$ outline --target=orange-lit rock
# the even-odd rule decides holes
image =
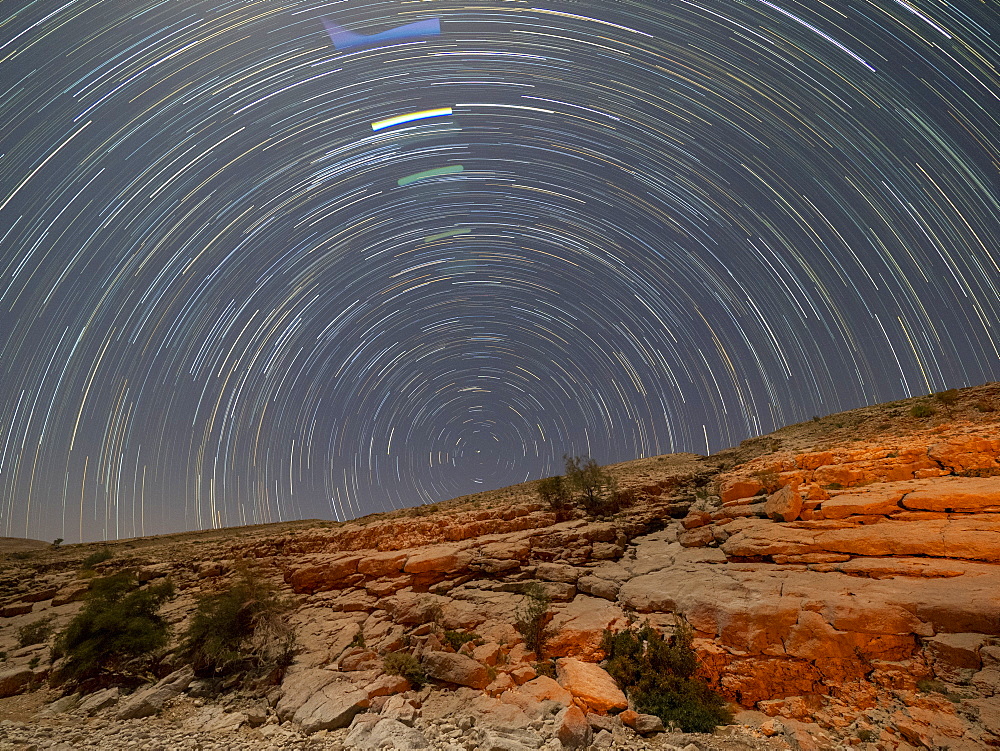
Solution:
[[[593,663],[583,662],[573,658],[562,658],[557,661],[558,682],[576,698],[582,700],[591,711],[603,714],[616,710],[622,710],[628,707],[627,699],[612,677],[601,667]]]
[[[556,657],[571,655],[586,660],[596,661],[604,656],[600,649],[601,640],[605,629],[616,630],[625,623],[625,615],[621,608],[605,600],[584,595],[577,595],[573,600],[556,610],[548,626],[545,646],[546,654]]]
[[[905,495],[902,499],[902,505],[907,509],[931,511],[967,510],[978,511],[991,506],[1000,506],[1000,478],[945,477],[932,482],[925,483],[921,488]]]

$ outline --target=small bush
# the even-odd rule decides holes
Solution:
[[[544,676],[554,679],[557,677],[557,672],[554,660],[551,659],[538,662],[533,665],[537,675]]]
[[[524,591],[525,600],[516,615],[515,626],[525,639],[526,647],[540,656],[543,645],[545,628],[549,615],[548,611],[551,603],[551,598],[539,584],[534,583],[527,586]]]
[[[443,633],[444,641],[449,644],[456,652],[460,650],[464,644],[475,641],[482,638],[474,632],[463,632],[448,630]]]
[[[294,646],[294,632],[284,618],[290,605],[279,598],[273,586],[263,578],[244,569],[228,590],[203,596],[199,601],[193,618],[186,632],[182,650],[199,674],[209,676],[237,676],[241,680],[260,678],[279,679],[281,670],[290,663]]]
[[[360,648],[364,649],[366,645],[364,636],[363,631],[359,630],[352,639],[348,646],[354,648]]]
[[[566,481],[572,489],[580,494],[580,500],[585,510],[592,515],[605,515],[618,511],[615,500],[618,491],[614,477],[603,470],[593,458],[587,458],[565,456]]]
[[[85,557],[81,564],[81,568],[85,570],[93,570],[96,565],[112,558],[114,554],[112,552],[109,548],[101,548]]]
[[[936,414],[936,410],[929,403],[921,402],[914,405],[913,406],[910,411],[911,416],[917,418],[927,418]]]
[[[939,392],[934,395],[936,400],[947,406],[952,406],[958,402],[959,398],[959,393],[957,389],[950,389],[945,391]]]
[[[548,504],[555,509],[572,505],[572,501],[569,489],[564,481],[562,476],[557,476],[541,479],[536,484],[536,491],[539,499]]]
[[[873,729],[867,728],[857,730],[857,737],[864,743],[873,742],[878,738],[878,734]]]
[[[697,658],[691,646],[692,632],[689,626],[682,620],[672,636],[665,638],[647,624],[638,629],[630,629],[615,633],[605,630],[601,646],[608,656],[607,670],[627,693],[637,712],[656,715],[667,725],[673,724],[685,732],[711,732],[716,726],[731,723],[733,716],[722,697],[715,693],[704,683],[692,677],[697,668]]]
[[[400,676],[409,680],[413,687],[419,689],[427,682],[427,675],[417,659],[412,654],[400,651],[386,654],[383,660],[383,668],[386,674]]]
[[[20,627],[17,632],[17,642],[19,648],[46,642],[52,634],[53,630],[52,622],[54,618],[53,616],[48,616]]]
[[[161,606],[173,593],[173,585],[169,580],[153,586],[139,588],[133,572],[125,571],[93,580],[85,606],[57,637],[53,650],[53,658],[65,657],[66,661],[55,674],[56,681],[83,680],[105,671],[140,672],[155,651],[166,645],[169,625],[158,613]]]
[[[53,540],[52,547],[55,548],[59,548],[62,544],[64,542],[64,538],[57,538]]]
[[[933,679],[922,679],[917,681],[916,686],[918,690],[923,693],[935,693],[948,694],[948,688],[946,684],[941,681]]]

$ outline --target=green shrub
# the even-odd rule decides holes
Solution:
[[[388,674],[401,676],[410,681],[414,688],[421,688],[427,681],[427,675],[417,659],[410,653],[400,651],[386,654],[383,659],[383,671]]]
[[[163,602],[173,595],[173,585],[169,580],[156,585],[139,588],[133,571],[125,571],[92,581],[85,606],[57,637],[53,651],[53,658],[65,657],[66,661],[55,674],[57,681],[86,679],[104,671],[127,672],[141,671],[145,660],[167,643],[168,623],[158,613]]]
[[[274,587],[265,579],[244,569],[228,589],[201,597],[184,637],[182,651],[190,660],[197,673],[204,676],[235,676],[242,680],[264,678],[278,680],[280,671],[290,663],[294,646],[294,632],[284,617],[290,606],[278,596]]]
[[[873,729],[867,728],[857,730],[857,736],[859,740],[866,743],[873,742],[878,738],[878,734]]]
[[[463,632],[450,630],[446,630],[443,635],[444,640],[457,652],[465,644],[482,638],[475,632]]]
[[[53,630],[52,622],[55,616],[47,616],[33,622],[20,627],[17,632],[17,642],[19,648],[46,642],[52,634]]]
[[[572,514],[573,503],[569,487],[562,476],[556,476],[539,480],[536,485],[537,496],[557,514],[557,521],[567,521]]]
[[[96,565],[112,558],[114,555],[110,549],[105,547],[95,551],[84,558],[81,564],[81,568],[85,570],[93,570]]]
[[[929,404],[925,402],[921,402],[914,405],[913,406],[910,411],[911,416],[917,418],[927,418],[933,416],[937,411]]]
[[[527,585],[523,593],[526,598],[516,615],[515,626],[525,639],[526,647],[540,656],[543,645],[545,627],[548,620],[551,598],[543,588],[537,583]]]
[[[614,478],[600,467],[594,459],[588,458],[565,456],[566,481],[573,490],[580,494],[580,501],[586,511],[592,515],[605,515],[616,512],[615,501],[617,490]]]
[[[680,621],[673,636],[666,638],[648,625],[615,633],[605,630],[601,646],[608,656],[607,670],[627,693],[637,712],[658,716],[668,726],[672,723],[684,732],[710,732],[718,725],[731,723],[733,717],[723,698],[693,676],[697,668],[697,658],[691,646],[692,632],[687,623]]]

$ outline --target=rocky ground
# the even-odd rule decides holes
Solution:
[[[226,587],[237,569],[249,565],[295,599],[296,658],[279,686],[267,693],[212,696],[187,667],[164,658],[160,682],[124,696],[116,690],[64,697],[48,685],[48,644],[17,647],[18,629],[49,615],[58,629],[76,613],[88,587],[80,562],[99,546],[0,541],[0,748],[423,748],[490,751],[545,748],[754,749],[978,749],[1000,746],[1000,410],[1000,385],[990,384],[953,395],[871,407],[788,427],[712,457],[671,454],[608,468],[637,500],[610,518],[594,518],[577,509],[562,520],[525,485],[342,524],[314,521],[120,541],[109,545],[114,557],[96,566],[98,574],[134,567],[143,581],[173,580],[179,593],[165,608],[177,634],[184,629],[199,594]],[[645,620],[669,632],[680,615],[693,627],[703,678],[735,704],[737,723],[705,736],[660,732],[654,719],[629,711],[626,698],[599,666],[601,633]],[[534,584],[552,599],[542,656],[530,652],[512,623]],[[397,650],[412,654],[434,680],[420,691],[384,671],[383,655]],[[477,636],[457,651],[448,643],[447,632]],[[915,418],[910,410],[919,400],[934,413]]]

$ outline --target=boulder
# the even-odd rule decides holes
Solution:
[[[627,698],[610,674],[598,665],[584,662],[573,658],[562,658],[557,661],[558,682],[576,698],[582,701],[594,712],[603,713],[626,709],[628,705]]]
[[[564,707],[572,703],[573,695],[548,676],[538,676],[515,689],[504,692],[500,697],[501,701],[520,707],[527,714],[537,714],[538,707],[545,702],[553,702]]]
[[[785,486],[770,495],[764,505],[764,512],[770,519],[780,522],[791,522],[798,518],[804,502],[798,491],[791,486]]]
[[[365,691],[358,689],[346,681],[336,680],[327,684],[313,694],[297,709],[292,717],[292,721],[300,726],[304,732],[310,733],[322,730],[338,729],[349,726],[356,715],[368,708],[370,701]]]
[[[582,573],[581,569],[569,565],[550,563],[542,563],[537,566],[535,576],[542,581],[553,582],[558,582],[575,584]]]
[[[0,698],[13,696],[22,692],[28,687],[33,679],[34,674],[32,669],[27,667],[8,669],[0,672]]]
[[[73,710],[80,704],[81,698],[81,694],[76,693],[61,697],[45,706],[38,714],[42,716],[50,717]]]
[[[311,668],[288,673],[280,686],[281,695],[275,707],[279,720],[289,720],[309,698],[325,686],[338,678],[338,674],[334,671],[317,668]]]
[[[428,652],[423,655],[422,662],[425,670],[430,677],[446,682],[470,687],[476,689],[483,689],[490,683],[487,668],[473,659],[463,654],[440,652]]]
[[[415,751],[429,747],[426,737],[416,728],[410,727],[393,718],[383,718],[373,724],[367,723],[360,723],[355,726],[344,740],[345,747],[359,751],[378,751],[384,749],[394,749],[398,751]]]
[[[556,715],[555,720],[556,735],[565,749],[585,749],[590,745],[593,738],[593,732],[584,712],[577,706],[573,705],[564,709]]]
[[[618,593],[620,589],[620,583],[603,579],[599,577],[591,575],[586,575],[579,578],[577,582],[577,588],[581,592],[613,602],[617,600]]]
[[[572,655],[584,659],[599,659],[603,657],[600,646],[604,631],[609,628],[613,630],[625,622],[625,615],[620,607],[605,600],[583,595],[577,595],[566,605],[556,609],[548,625],[545,646],[547,654],[555,657]]]
[[[646,714],[638,714],[635,719],[633,726],[638,733],[642,735],[647,735],[655,733],[664,732],[665,729],[662,721],[658,716]]]
[[[76,710],[79,714],[92,715],[114,704],[119,700],[121,690],[117,687],[111,687],[106,689],[101,690],[89,695],[80,702]]]
[[[189,666],[185,666],[170,674],[152,686],[141,689],[124,701],[116,714],[116,718],[120,720],[134,719],[154,715],[160,712],[165,704],[186,689],[194,677],[194,669]]]

